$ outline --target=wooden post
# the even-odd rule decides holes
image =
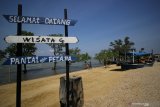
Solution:
[[[16,107],[21,107],[21,78],[22,66],[23,65],[19,64],[17,66],[17,80],[16,95]],[[17,57],[22,56],[22,43],[17,43]],[[22,24],[21,23],[17,23],[17,35],[21,35],[22,29]],[[18,16],[22,16],[22,5],[20,4],[18,4]]]
[[[67,101],[66,104],[67,102],[67,107],[69,107],[69,61],[66,61],[66,86],[67,92],[66,97]],[[66,56],[69,56],[69,44],[67,43],[65,44],[66,50]],[[65,25],[65,37],[68,37],[68,27],[69,26]],[[65,19],[69,18],[67,16],[67,9],[64,9],[64,19]]]
[[[70,77],[69,80],[70,84],[69,87],[69,97],[70,107],[83,107],[84,101],[83,86],[82,82],[82,78],[80,77],[72,76],[74,77]],[[66,107],[66,101],[67,103],[66,95],[67,93],[65,85],[66,87],[66,76],[62,76],[60,79],[60,83],[59,94],[60,102],[61,106],[59,107]]]

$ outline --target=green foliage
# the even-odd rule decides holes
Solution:
[[[76,61],[78,62],[83,61],[87,61],[91,59],[91,55],[90,57],[89,55],[86,51],[86,53],[81,53],[81,50],[77,47],[73,49],[68,50],[70,51],[70,55],[76,57],[78,59]]]
[[[16,55],[16,51],[17,49],[16,44],[12,44],[8,46],[5,50],[6,54],[8,54],[10,56],[15,57]]]
[[[134,42],[133,42],[129,40],[130,38],[129,37],[125,37],[124,40],[124,44],[122,46],[122,51],[125,52],[129,52],[132,47],[133,45],[134,47]]]
[[[28,44],[26,43],[27,44],[22,44],[23,50],[22,48],[23,52],[23,56],[30,56],[34,55],[34,54],[37,49],[35,46],[35,44],[33,43]],[[16,46],[18,45],[14,44],[12,44],[8,46],[5,50],[6,54],[7,54],[12,57],[16,56],[17,47]],[[27,36],[33,36],[34,34],[32,32],[22,31],[22,35]]]
[[[25,44],[23,44],[23,55],[26,56],[33,56],[35,52],[37,49],[37,47],[35,47],[35,43],[28,43],[30,44],[27,43]],[[22,31],[22,35],[29,36],[34,36],[34,34],[32,32]]]
[[[75,61],[79,62],[80,60],[80,55],[81,57],[80,52],[81,50],[77,47],[73,49],[70,49],[69,51],[70,55],[76,57],[78,59]]]
[[[64,52],[65,44],[61,43],[50,43],[46,44],[49,45],[53,50],[53,55],[56,56],[60,55],[64,55]],[[63,37],[63,35],[61,34],[51,34],[47,36],[59,37]],[[54,62],[53,70],[56,70],[57,62]]]
[[[4,58],[6,53],[2,50],[0,50],[0,61]]]
[[[83,54],[80,54],[80,56],[79,60],[82,61],[87,61],[91,59],[91,58],[87,52]]]
[[[100,52],[95,55],[95,59],[97,59],[100,63],[104,63],[104,61],[108,61],[112,59],[114,55],[116,55],[116,53],[115,53],[111,50],[101,50]]]
[[[33,56],[35,53],[37,49],[37,46],[36,48],[34,43],[31,43],[27,44],[29,43],[24,44],[26,43],[22,44],[22,52],[23,56]],[[17,44],[12,44],[8,46],[5,50],[6,54],[10,56],[11,57],[15,57],[17,52]],[[34,34],[32,32],[22,31],[22,35],[25,36],[34,36]],[[27,72],[26,65],[25,63],[24,65],[24,73],[26,73]]]
[[[65,44],[61,43],[62,44],[58,43],[48,43],[48,44],[53,50],[53,54],[56,55],[60,55],[64,54],[64,52]],[[47,36],[59,37],[63,37],[63,35],[61,34],[51,34]]]
[[[118,56],[115,57],[118,57],[119,61],[122,54],[123,57],[125,55],[126,58],[126,53],[129,52],[134,45],[134,42],[133,42],[129,40],[130,38],[129,37],[125,37],[124,40],[119,39],[114,41],[115,42],[110,42],[110,46],[112,47],[112,51],[115,51],[113,52],[118,53]]]
[[[115,52],[121,52],[122,51],[123,41],[120,39],[116,40],[114,42],[110,42],[110,45]]]
[[[71,49],[69,50],[70,54],[71,55],[75,56],[79,55],[81,50],[77,47],[75,49]]]

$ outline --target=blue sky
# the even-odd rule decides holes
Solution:
[[[9,23],[4,19],[3,14],[10,15],[17,15],[17,7],[18,1],[21,1],[23,8],[23,15],[26,16],[47,17],[56,18],[64,18],[64,8],[68,8],[68,18],[78,20],[75,26],[69,26],[69,36],[76,36],[80,41],[76,44],[70,44],[70,48],[79,47],[83,52],[87,52],[92,56],[96,53],[103,49],[108,49],[110,42],[118,39],[122,39],[126,36],[129,36],[131,41],[135,43],[134,47],[138,50],[141,48],[145,48],[146,51],[150,51],[153,49],[155,53],[160,53],[160,0],[1,0],[0,3],[0,45],[1,45],[0,49],[4,49],[7,45],[10,45],[5,42],[3,38],[8,35],[12,35],[16,34],[17,29],[16,28],[17,25],[14,23]],[[55,34],[59,33],[64,34],[64,26],[56,25],[43,25],[23,24],[23,30],[26,30],[32,32],[36,35],[44,35]],[[51,55],[51,48],[44,44],[35,44],[38,48],[37,55]]]

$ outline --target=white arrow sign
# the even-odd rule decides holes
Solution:
[[[44,36],[24,36],[20,35],[22,36],[7,36],[5,39],[6,42],[9,43],[77,43],[78,41],[79,40],[75,37],[58,37]]]

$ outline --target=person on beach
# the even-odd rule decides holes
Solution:
[[[89,67],[90,68],[92,68],[92,64],[90,60]]]
[[[89,67],[89,65],[85,60],[84,64],[85,62],[84,67],[84,69],[88,69]]]

